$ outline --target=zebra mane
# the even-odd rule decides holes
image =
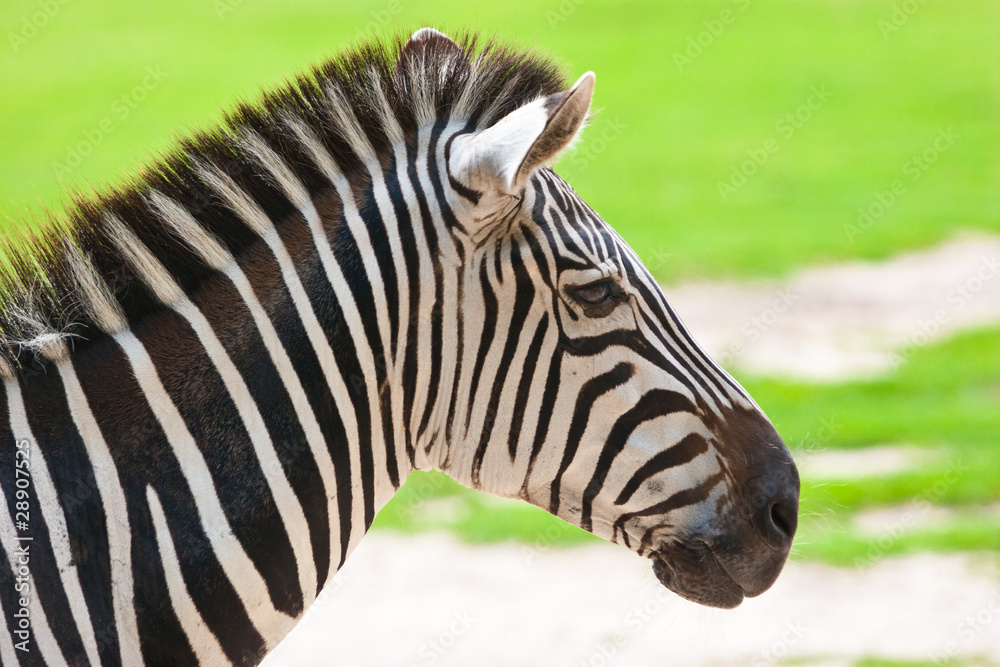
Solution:
[[[191,293],[213,270],[213,248],[237,256],[260,237],[220,194],[228,185],[242,191],[275,225],[298,210],[262,163],[277,156],[314,197],[333,187],[304,145],[317,141],[332,158],[336,168],[357,187],[365,187],[364,164],[391,162],[391,145],[401,140],[413,142],[417,129],[440,120],[464,120],[483,129],[520,106],[567,87],[561,69],[546,56],[466,32],[455,42],[426,29],[408,42],[404,36],[362,43],[320,64],[277,89],[263,93],[258,102],[238,104],[217,127],[180,140],[177,146],[118,186],[74,198],[67,213],[16,241],[0,240],[0,378],[38,367],[135,323],[170,302],[170,290],[150,288],[149,271],[140,276],[135,266],[154,266],[185,293]],[[201,225],[202,233],[179,231],[175,216],[187,213]],[[150,251],[139,257],[129,249],[141,244]]]

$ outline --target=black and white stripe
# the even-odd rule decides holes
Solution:
[[[287,633],[356,546],[375,516],[413,469],[438,468],[476,489],[525,500],[652,559],[661,581],[684,596],[727,607],[770,586],[786,556],[794,528],[797,477],[779,437],[747,394],[694,343],[635,254],[547,165],[577,137],[588,112],[594,79],[589,73],[568,90],[553,64],[533,54],[422,29],[404,43],[367,45],[327,63],[255,107],[241,107],[221,129],[188,142],[124,190],[77,203],[69,233],[52,231],[0,281],[0,377],[0,612],[0,656],[4,664],[101,665],[256,664]],[[30,544],[30,651],[19,650],[17,560],[21,544]],[[16,443],[30,447],[30,499],[17,499]],[[700,548],[713,551],[716,570],[692,566]],[[27,507],[28,527],[16,526],[18,507]]]

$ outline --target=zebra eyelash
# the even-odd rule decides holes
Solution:
[[[614,279],[604,278],[581,285],[569,287],[567,291],[572,298],[582,309],[587,316],[600,318],[608,315],[621,303],[628,299],[628,295]],[[603,295],[599,292],[604,289]]]

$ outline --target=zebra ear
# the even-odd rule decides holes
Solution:
[[[404,48],[417,47],[420,43],[432,40],[443,40],[455,44],[453,40],[442,32],[430,27],[425,27],[418,30],[412,34]]]
[[[542,98],[519,108],[482,132],[470,135],[460,145],[457,141],[448,165],[453,174],[472,186],[492,186],[506,193],[517,193],[525,184],[529,176],[537,169],[550,163],[575,140],[587,117],[593,93],[595,78],[594,72],[586,72],[571,89]]]
[[[428,70],[436,60],[436,66],[439,71],[445,71],[459,61],[467,63],[468,59],[463,49],[455,41],[445,34],[433,28],[425,27],[413,33],[401,49],[396,66],[398,74],[401,68],[406,68],[421,75],[429,75]]]

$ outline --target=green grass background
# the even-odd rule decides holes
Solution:
[[[805,265],[852,258],[880,258],[940,241],[966,229],[1000,231],[1000,5],[994,0],[926,1],[892,25],[898,2],[887,0],[711,0],[698,1],[518,0],[490,3],[460,1],[206,0],[7,0],[0,5],[0,233],[13,234],[47,210],[60,211],[69,193],[117,182],[189,130],[209,125],[236,99],[247,99],[361,37],[432,24],[450,31],[470,27],[539,46],[563,60],[571,79],[590,69],[597,73],[596,118],[578,149],[557,167],[633,246],[659,279],[780,276]],[[850,518],[860,510],[924,497],[957,461],[965,472],[932,501],[959,508],[955,520],[942,527],[907,530],[887,546],[874,545],[879,556],[923,549],[1000,549],[1000,522],[985,507],[1000,500],[1000,331],[990,328],[921,350],[886,378],[827,386],[740,376],[790,444],[808,449],[908,443],[933,453],[917,468],[891,476],[805,481],[799,556],[855,565],[872,556],[873,540],[850,529]],[[475,542],[518,538],[537,550],[594,539],[533,508],[475,494],[436,474],[415,475],[377,520],[377,527],[407,531],[447,529]],[[852,237],[844,230],[899,178],[906,189],[864,233]],[[766,142],[773,151],[738,190],[724,199],[717,186]],[[68,176],[55,167],[102,124],[109,128]],[[907,168],[933,144],[941,131],[958,137],[924,169]],[[166,76],[123,116],[122,95],[136,97],[150,67]],[[790,136],[781,119],[798,111],[809,117]],[[675,60],[701,38],[703,47],[681,68]],[[833,437],[815,442],[822,423],[837,423]],[[818,89],[827,99],[806,112],[799,110]]]

